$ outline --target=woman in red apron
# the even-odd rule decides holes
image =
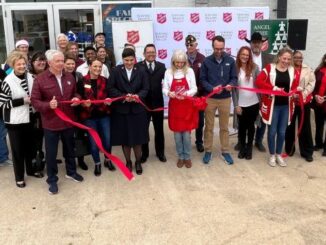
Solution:
[[[196,128],[198,125],[198,111],[195,106],[194,101],[192,98],[196,93],[197,89],[195,77],[193,70],[189,66],[187,60],[187,56],[185,52],[181,50],[176,50],[173,54],[171,61],[171,67],[166,71],[163,84],[163,93],[170,98],[169,105],[169,112],[168,119],[170,128],[174,133],[176,148],[178,155],[178,159],[177,166],[180,168],[185,165],[188,169],[192,166],[191,157],[191,130]]]

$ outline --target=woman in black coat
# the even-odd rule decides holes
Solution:
[[[136,173],[139,175],[142,174],[141,157],[141,146],[149,141],[147,122],[147,115],[145,109],[141,104],[137,103],[137,97],[143,101],[144,101],[149,89],[149,84],[147,75],[145,71],[142,67],[135,67],[135,53],[133,49],[125,48],[122,54],[123,64],[116,67],[112,72],[109,79],[109,97],[114,98],[122,96],[126,96],[125,100],[112,103],[111,130],[111,141],[112,145],[122,145],[123,152],[126,160],[126,167],[132,172],[131,152],[133,148],[136,159],[135,164]]]

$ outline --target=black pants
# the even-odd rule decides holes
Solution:
[[[322,107],[316,106],[313,108],[315,113],[315,125],[316,129],[315,134],[315,144],[317,147],[324,148],[325,151],[326,149],[326,134],[325,137],[325,142],[323,139],[324,131],[325,113]]]
[[[304,108],[304,115],[302,128],[299,137],[299,145],[300,153],[302,157],[308,157],[312,156],[313,152],[313,142],[311,129],[310,116],[310,105],[305,105]],[[295,108],[291,123],[287,128],[286,130],[285,139],[285,152],[290,155],[295,152],[295,132],[297,118],[298,120],[298,125],[300,125],[301,114],[301,110],[299,106],[295,106]]]
[[[26,165],[26,173],[29,175],[34,175],[35,171],[32,164],[32,143],[31,141],[33,136],[32,133],[32,123],[27,123],[25,124],[11,125],[7,125],[8,133],[11,147],[13,163],[14,167],[15,178],[16,182],[20,181],[24,181],[25,167]]]
[[[255,121],[258,115],[259,109],[259,103],[258,103],[251,106],[245,107],[241,107],[242,111],[242,115],[238,115],[239,122],[238,131],[238,135],[240,146],[243,147],[247,144],[252,146],[255,132]]]
[[[31,114],[30,118],[31,120],[33,133],[32,142],[32,159],[37,159],[37,157],[38,155],[40,159],[38,160],[43,160],[44,158],[43,146],[43,142],[44,134],[41,121],[41,117],[39,113],[37,112],[33,114]],[[42,171],[44,167],[41,169],[38,170],[41,171]]]
[[[165,148],[164,129],[164,125],[163,127],[164,121],[164,114],[163,110],[158,112],[148,112],[147,115],[148,123],[148,127],[149,127],[151,119],[152,119],[153,124],[154,128],[155,136],[154,135],[155,147],[156,155],[164,155]],[[142,145],[142,153],[143,157],[148,157],[149,155],[149,147],[148,143]]]
[[[56,131],[44,129],[45,143],[46,156],[47,176],[48,174],[47,183],[49,184],[58,182],[57,172],[58,174],[58,169],[56,160],[57,156],[58,146],[59,140],[61,137],[63,148],[63,156],[65,159],[66,171],[67,175],[74,175],[76,172],[76,166],[74,149],[75,145],[74,138],[74,128],[63,129],[65,130]]]
[[[196,138],[195,144],[198,145],[202,145],[203,143],[203,135],[204,119],[204,111],[199,111],[199,116],[198,127],[195,132]]]

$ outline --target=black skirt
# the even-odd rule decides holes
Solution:
[[[111,113],[111,143],[113,146],[122,145],[130,146],[139,145],[143,144],[148,143],[149,139],[148,125],[147,120],[147,115],[145,110],[144,112],[133,114],[135,113],[123,114],[117,112]]]

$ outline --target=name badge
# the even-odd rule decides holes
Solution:
[[[85,83],[84,88],[89,89],[91,89],[91,85],[87,84],[86,85]]]

